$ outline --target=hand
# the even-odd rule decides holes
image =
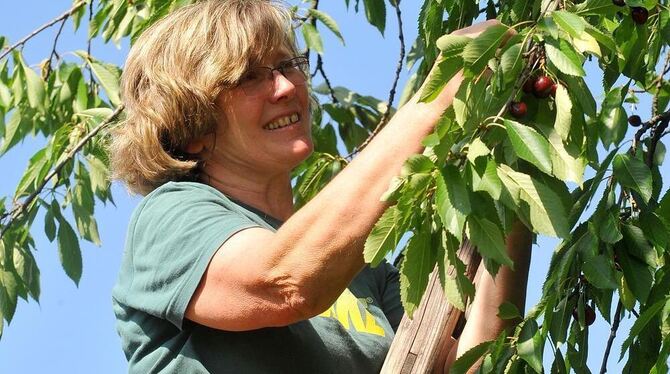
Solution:
[[[490,27],[501,24],[497,19],[493,19],[478,23],[477,23],[467,27],[454,31],[450,34],[455,35],[459,35],[466,36],[471,38],[475,38],[481,34],[484,31]]]

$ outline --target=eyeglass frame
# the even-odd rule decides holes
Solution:
[[[277,67],[265,66],[254,66],[244,73],[238,82],[233,85],[234,88],[241,88],[245,95],[251,97],[258,97],[267,94],[273,90],[275,81],[274,75],[274,71],[278,71],[283,77],[291,82],[295,86],[301,86],[306,85],[309,77],[309,60],[304,56],[298,56],[278,62]],[[244,87],[244,78],[252,69],[263,69],[264,71],[268,71],[268,74],[264,74],[262,82],[258,82],[258,88],[260,88],[262,84],[273,83],[266,90],[260,89],[258,93],[249,93],[246,88],[254,88],[250,86]],[[300,72],[303,78],[302,81],[295,82],[285,74],[289,73],[284,69],[295,69]]]

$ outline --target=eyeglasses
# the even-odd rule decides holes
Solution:
[[[247,96],[262,96],[271,93],[274,88],[275,81],[273,72],[278,71],[295,86],[301,86],[305,85],[309,71],[309,63],[307,58],[303,57],[296,57],[291,59],[279,62],[276,68],[271,67],[259,66],[250,68],[241,78],[235,86],[242,89]]]

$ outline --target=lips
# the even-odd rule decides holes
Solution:
[[[267,130],[275,130],[283,128],[291,125],[296,123],[300,120],[300,116],[297,112],[288,115],[282,116],[273,120],[273,121],[262,127]]]

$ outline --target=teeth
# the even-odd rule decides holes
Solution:
[[[292,114],[292,115],[280,118],[274,121],[266,126],[268,129],[272,130],[284,127],[297,122],[299,121],[299,115],[296,113]]]

